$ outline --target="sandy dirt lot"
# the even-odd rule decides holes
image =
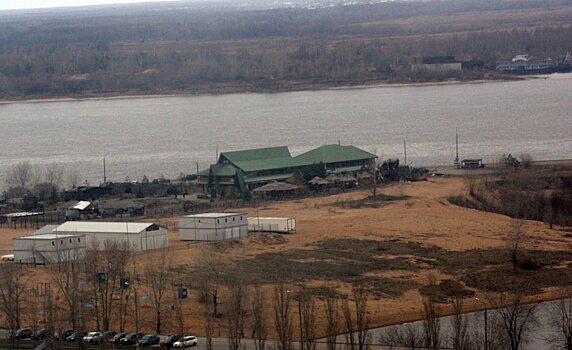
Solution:
[[[247,281],[264,284],[266,292],[271,296],[274,273],[288,275],[288,282],[294,290],[301,282],[311,287],[327,286],[341,293],[349,293],[352,274],[374,285],[369,302],[369,312],[372,327],[404,322],[421,318],[422,313],[420,289],[427,284],[431,274],[442,280],[458,280],[468,294],[465,304],[467,311],[483,307],[473,296],[486,298],[498,288],[504,269],[510,269],[510,261],[507,254],[506,236],[514,229],[514,220],[506,216],[458,207],[448,203],[447,196],[467,194],[467,182],[458,176],[411,183],[396,183],[379,188],[379,192],[388,197],[369,206],[359,202],[372,194],[367,191],[358,191],[336,195],[273,203],[256,208],[243,208],[251,216],[285,216],[297,218],[297,234],[266,238],[254,236],[233,244],[215,245],[219,257],[227,263],[241,261]],[[525,221],[522,227],[527,236],[525,248],[529,255],[546,262],[540,271],[521,273],[518,281],[538,287],[528,295],[529,301],[556,298],[563,285],[570,286],[561,276],[572,275],[571,237],[567,232],[551,229],[541,222]],[[206,243],[179,242],[178,232],[172,230],[178,218],[159,219],[161,224],[169,226],[170,254],[175,270],[184,275],[193,270],[201,250],[208,249]],[[202,316],[203,305],[198,302],[197,292],[193,290],[190,298],[184,301],[186,319],[185,324],[189,331],[198,335],[204,335]],[[32,231],[1,229],[0,254],[8,254],[11,249],[11,239]],[[153,318],[151,306],[144,303],[144,328],[153,331]],[[136,259],[141,266],[159,257],[157,252],[137,253]],[[36,268],[29,272],[36,282],[49,278],[44,268]],[[325,323],[321,302],[318,297],[318,327],[322,336]],[[165,328],[174,332],[175,323],[167,310]],[[440,307],[440,312],[445,315],[451,312],[451,306],[445,302]],[[266,307],[268,318],[272,319],[272,305],[270,296]],[[224,334],[225,321],[221,320],[216,331]],[[200,281],[193,281],[192,289]]]

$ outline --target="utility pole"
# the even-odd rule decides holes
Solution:
[[[456,127],[456,135],[455,133],[456,141],[456,156],[454,162],[454,164],[456,168],[460,168],[459,158],[458,141],[458,131]]]
[[[200,163],[196,162],[196,169],[197,175],[199,172],[199,164]]]
[[[406,140],[404,140],[404,163],[407,164],[407,155],[406,144]]]
[[[105,185],[106,181],[106,160],[104,155],[103,160],[103,182]]]

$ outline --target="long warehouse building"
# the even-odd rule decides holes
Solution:
[[[136,251],[143,251],[164,248],[168,247],[168,237],[166,228],[154,223],[114,222],[91,222],[69,221],[53,229],[53,234],[72,234],[85,235],[86,239],[86,246],[88,250],[95,248],[102,249],[106,241],[112,241],[120,243],[124,242],[128,242],[130,249]]]

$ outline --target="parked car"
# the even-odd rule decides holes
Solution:
[[[75,342],[79,340],[82,340],[85,335],[86,337],[87,333],[84,331],[76,331],[71,334],[71,335],[64,339],[68,342]]]
[[[179,340],[179,336],[173,335],[168,336],[160,341],[160,346],[169,348],[172,347],[173,347],[174,343],[178,341]]]
[[[120,344],[120,341],[128,334],[126,333],[118,333],[110,339],[110,343],[115,344]]]
[[[35,340],[44,340],[49,335],[51,335],[51,331],[47,329],[38,329],[40,330],[36,330],[30,337],[30,339]]]
[[[30,339],[31,337],[34,333],[30,328],[21,328],[16,331],[15,336],[18,339]]]
[[[100,342],[103,336],[103,333],[101,332],[90,332],[82,338],[82,341],[88,343],[96,344]]]
[[[176,348],[189,347],[198,345],[197,344],[197,337],[195,336],[186,336],[181,339],[173,344],[173,347]]]
[[[105,331],[107,332],[103,332],[103,335],[101,341],[100,339],[100,343],[105,342],[110,342],[113,337],[117,335],[117,332],[111,331]]]
[[[120,344],[123,345],[133,345],[137,344],[137,342],[143,335],[143,333],[130,333],[120,340]]]
[[[60,332],[56,332],[54,335],[55,338],[58,339],[62,339],[64,340],[75,332],[74,331],[73,329],[67,329]]]
[[[158,344],[160,340],[159,336],[150,334],[144,336],[138,341],[138,345],[143,346],[149,346],[153,345]]]

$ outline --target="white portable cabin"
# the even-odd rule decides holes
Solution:
[[[216,241],[230,239],[240,239],[248,236],[248,222],[246,213],[206,213],[200,214],[181,216],[179,219],[179,231],[181,240],[208,241]]]
[[[143,251],[168,247],[168,237],[166,228],[153,223],[114,222],[90,222],[70,221],[59,226],[53,230],[54,233],[79,234],[85,234],[88,251],[96,245],[102,248],[105,242],[109,240],[119,243],[128,242],[130,250],[139,251]]]
[[[86,239],[85,235],[79,234],[43,234],[13,238],[14,262],[25,264],[52,264],[81,259],[85,256],[86,248]]]
[[[265,232],[288,233],[296,233],[296,222],[295,218],[287,217],[253,217],[248,219],[248,227],[250,232]]]

